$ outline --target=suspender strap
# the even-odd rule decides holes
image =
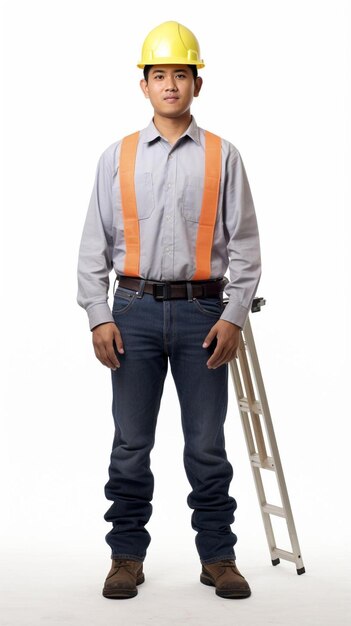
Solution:
[[[221,138],[205,130],[205,166],[204,187],[201,211],[198,227],[196,249],[195,272],[191,280],[205,280],[211,277],[211,255],[213,238],[217,212],[221,172]],[[124,231],[126,251],[124,270],[124,275],[140,277],[139,265],[140,259],[140,240],[139,225],[134,180],[136,156],[140,131],[124,137],[121,143],[119,166],[120,188],[124,225]]]
[[[211,275],[211,255],[213,238],[217,212],[221,172],[221,138],[205,130],[205,166],[204,187],[201,212],[199,221],[196,248],[196,270],[191,280],[200,280],[209,279]]]
[[[119,165],[120,188],[124,225],[124,232],[126,251],[124,270],[124,275],[136,276],[140,276],[139,270],[140,250],[140,238],[134,179],[136,156],[139,137],[139,131],[134,133],[123,138],[121,143]]]

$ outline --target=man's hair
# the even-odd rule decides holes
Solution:
[[[152,68],[152,65],[145,65],[143,69],[144,78],[146,81],[147,82],[150,69]],[[197,66],[195,65],[188,65],[188,66],[192,71],[194,79],[194,80],[197,78],[198,74]]]

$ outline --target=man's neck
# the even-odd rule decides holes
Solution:
[[[171,145],[173,145],[189,126],[191,122],[192,118],[190,111],[187,111],[184,115],[177,118],[169,118],[163,117],[155,113],[153,119],[154,124],[155,126],[162,136],[166,138]]]

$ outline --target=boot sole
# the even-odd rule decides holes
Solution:
[[[113,589],[104,587],[102,593],[104,597],[112,599],[126,599],[134,597],[138,594],[138,589]],[[136,585],[142,584],[145,580],[144,574],[141,575],[143,576],[136,580]]]
[[[230,598],[237,599],[249,597],[251,594],[251,590],[220,590],[216,588],[215,592],[218,596],[226,598]],[[212,579],[206,576],[207,575],[200,574],[200,581],[204,584],[210,586],[216,586]]]

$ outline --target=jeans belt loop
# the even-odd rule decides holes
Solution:
[[[138,291],[136,292],[137,298],[142,298],[143,296],[146,279],[141,279],[139,285]]]
[[[164,286],[164,298],[168,300],[169,299],[171,299],[171,286],[170,282],[167,281]]]
[[[192,301],[193,297],[193,293],[192,284],[190,281],[187,281],[186,284],[187,289],[187,293],[188,301]]]

